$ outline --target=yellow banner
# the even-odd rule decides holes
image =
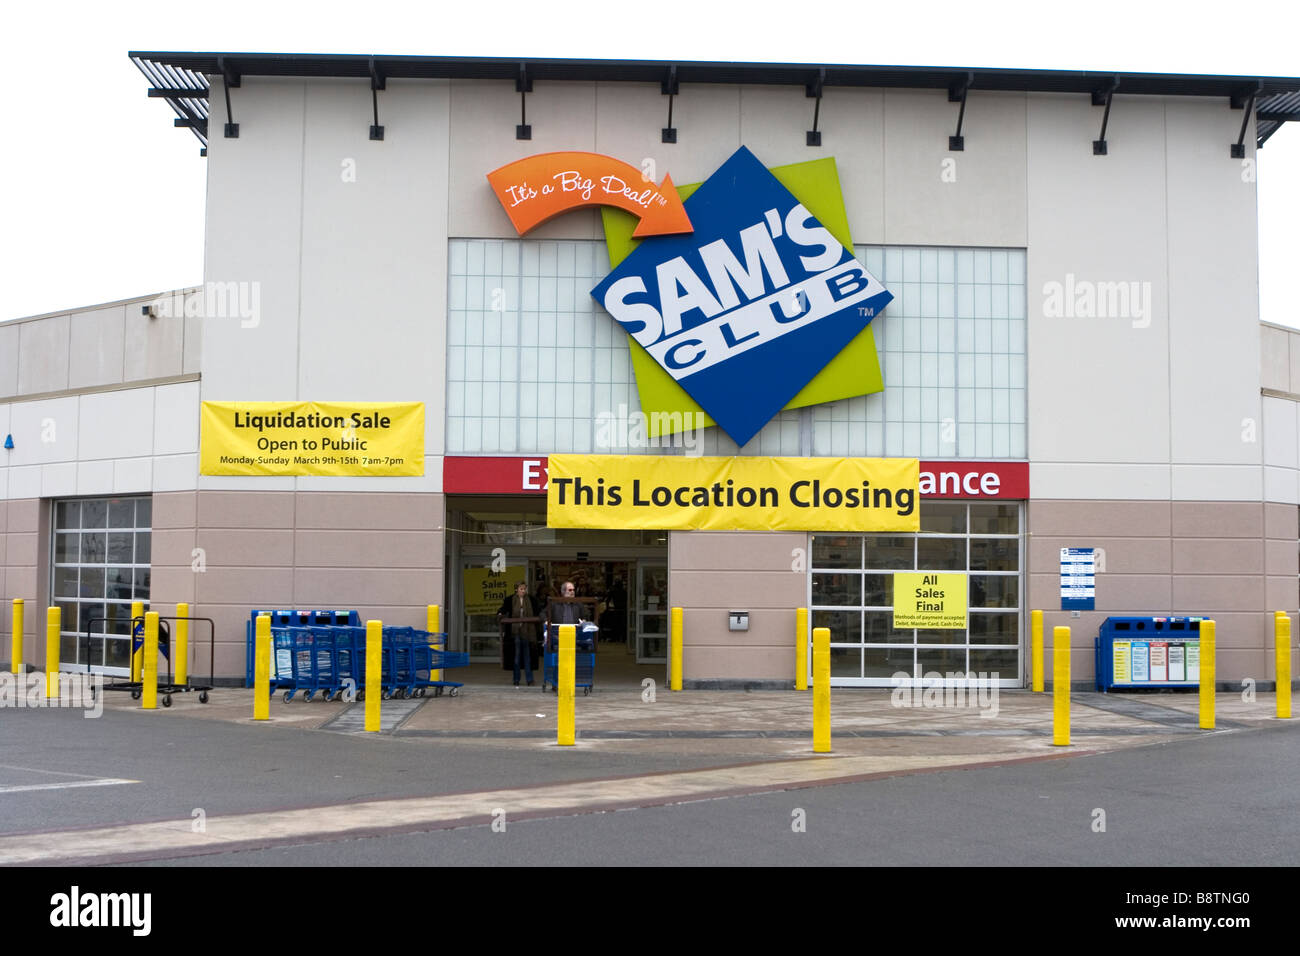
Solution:
[[[893,628],[952,629],[966,629],[968,616],[967,593],[967,576],[962,573],[910,572],[895,572],[893,583],[894,603]]]
[[[473,615],[495,615],[502,605],[505,598],[513,594],[515,586],[520,581],[526,581],[525,574],[526,569],[522,566],[511,566],[497,573],[487,568],[468,568],[464,570],[463,577],[464,603],[466,613]]]
[[[917,459],[719,457],[550,455],[546,518],[549,527],[601,528],[830,531],[919,531],[919,468]]]
[[[200,470],[201,475],[316,476],[415,476],[424,475],[424,403],[330,402],[206,402],[202,402]]]

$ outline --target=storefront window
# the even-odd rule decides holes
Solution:
[[[605,244],[598,240],[454,239],[449,242],[447,446],[449,453],[681,453],[680,445],[648,442],[626,335],[589,294],[610,269]],[[885,387],[884,392],[778,413],[742,450],[752,455],[905,456],[948,458],[1025,458],[1025,250],[858,246],[855,252],[896,297],[872,326]],[[725,456],[743,453],[720,429],[709,427],[689,439],[688,452]]]
[[[910,535],[813,535],[811,546],[812,565],[809,587],[812,626],[831,629],[833,682],[843,685],[890,686],[896,673],[904,672],[915,682],[929,673],[981,672],[1008,687],[1020,683],[1021,565],[1020,504],[940,501],[922,505],[922,532]],[[894,629],[893,624],[893,572],[899,570],[967,572],[969,625],[964,629]]]
[[[1026,252],[1016,249],[857,246],[857,255],[896,298],[872,324],[885,387],[883,392],[812,407],[812,454],[832,456],[909,456],[948,459],[1026,457],[1026,303]]]
[[[130,609],[135,600],[149,607],[151,567],[151,497],[125,497],[54,502],[51,579],[51,601],[61,608],[62,637],[59,657],[64,668],[86,665],[112,673],[127,673],[130,657]]]

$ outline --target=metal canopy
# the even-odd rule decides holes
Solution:
[[[386,79],[493,79],[518,83],[522,75],[533,81],[637,82],[680,85],[693,83],[790,85],[807,88],[853,87],[1068,93],[1105,96],[1107,89],[1122,95],[1222,97],[1239,110],[1255,97],[1257,149],[1286,121],[1300,121],[1300,78],[938,67],[552,59],[461,58],[421,56],[180,52],[131,52],[130,57],[151,83],[150,96],[166,99],[176,113],[175,125],[191,128],[206,148],[209,76],[221,77],[229,88],[238,87],[241,76],[312,77],[349,77],[370,81],[378,74]]]

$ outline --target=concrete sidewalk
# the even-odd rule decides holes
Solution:
[[[1052,695],[1005,689],[979,700],[972,691],[963,706],[927,706],[935,700],[887,689],[838,688],[832,691],[833,752],[839,755],[1017,757],[1086,751],[1095,752],[1159,743],[1205,732],[1198,728],[1198,698],[1196,692],[1113,694],[1074,692],[1071,705],[1071,746],[1052,745]],[[575,713],[579,748],[639,752],[713,753],[721,757],[789,757],[812,754],[812,693],[791,691],[670,691],[658,686],[652,701],[639,685],[599,687],[589,696],[577,695]],[[456,697],[382,701],[383,736],[430,744],[457,742],[497,748],[555,747],[557,694],[537,687],[464,687]],[[218,688],[204,706],[191,694],[176,694],[173,707],[141,715],[162,720],[194,718],[352,734],[363,733],[364,703],[273,698],[269,722],[252,721],[252,690]],[[1239,694],[1222,692],[1216,698],[1216,733],[1276,724],[1274,694],[1259,694],[1250,702]],[[106,708],[139,710],[139,704],[126,694],[107,693]]]

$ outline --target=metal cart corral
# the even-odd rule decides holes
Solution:
[[[360,701],[365,696],[367,632],[365,627],[343,625],[271,626],[272,652],[276,665],[270,688],[271,695],[283,690],[285,701],[290,701],[299,691],[307,701],[319,692],[324,700],[351,693]],[[444,651],[446,634],[407,627],[383,627],[381,639],[381,691],[384,699],[425,697],[431,689],[434,697],[446,690],[455,697],[463,683],[433,679],[434,671],[469,666],[469,653]]]

